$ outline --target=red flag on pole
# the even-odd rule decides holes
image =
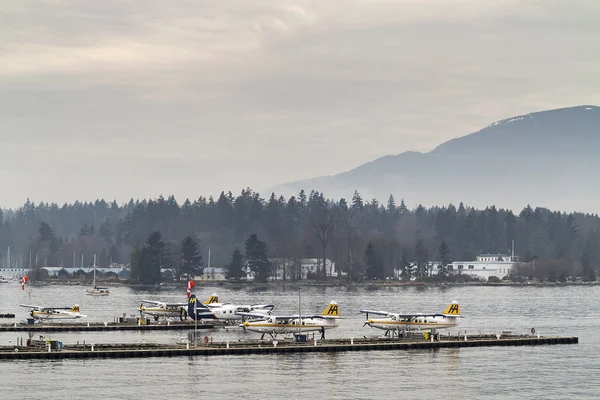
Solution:
[[[28,276],[24,276],[21,281],[22,290],[24,290],[25,284],[25,283],[29,281]]]
[[[194,280],[190,280],[188,283],[187,291],[187,295],[188,299],[190,298],[191,294],[191,289],[195,287],[196,284]]]

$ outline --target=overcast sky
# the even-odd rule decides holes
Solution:
[[[446,140],[476,131],[499,119],[539,110],[584,104],[600,104],[600,0],[306,0],[198,1],[184,0],[62,1],[2,0],[0,10],[0,207],[16,207],[26,200],[66,202],[102,198],[119,200],[173,194],[180,200],[232,190],[236,195],[243,186],[261,189],[290,181],[342,172],[381,156],[411,150],[428,151]]]

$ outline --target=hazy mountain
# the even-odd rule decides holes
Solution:
[[[494,204],[498,207],[520,209],[527,204],[562,210],[596,212],[600,211],[599,195],[600,149],[600,106],[579,106],[528,114],[499,121],[475,133],[447,141],[428,153],[408,152],[383,157],[341,174],[283,184],[272,189],[285,195],[295,194],[301,189],[323,191],[329,198],[351,197],[354,190],[358,189],[364,199],[376,198],[383,203],[392,193],[398,203],[402,197],[410,208],[420,203],[424,205],[440,205],[460,202],[479,207]]]

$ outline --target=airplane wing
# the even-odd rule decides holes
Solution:
[[[165,306],[168,307],[187,307],[188,304],[186,303],[166,303]]]
[[[165,303],[157,301],[146,300],[142,300],[141,304],[142,303],[145,303],[152,304],[157,306],[162,304],[166,304]]]
[[[265,304],[261,305],[251,305],[250,307],[254,309],[273,309],[274,307],[274,305],[270,304]]]
[[[315,314],[317,315],[301,315],[299,318],[299,315],[282,315],[274,316],[270,315],[264,316],[270,318],[271,318],[275,320],[286,320],[302,318],[303,319],[338,319],[341,317],[337,316],[331,316],[319,314]]]
[[[263,314],[258,313],[240,312],[236,311],[235,314],[236,315],[237,315],[254,318],[264,318],[268,317],[270,318],[274,318],[274,317]]]
[[[360,310],[361,313],[373,314],[378,315],[388,316],[393,314],[386,311],[367,310]]]
[[[420,317],[442,317],[446,318],[447,316],[443,314],[439,313],[415,313],[411,314],[396,314],[397,316],[401,318]]]
[[[305,319],[309,318],[314,319],[342,319],[342,317],[340,316],[336,316],[324,315],[318,314],[320,315],[303,315],[302,318]]]
[[[37,309],[39,309],[37,310],[42,309],[42,307],[33,305],[21,304],[19,304],[19,306],[24,307]]]

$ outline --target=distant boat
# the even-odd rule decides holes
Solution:
[[[6,279],[2,276],[0,276],[0,283],[10,283],[10,281]]]
[[[87,296],[88,295],[97,296],[105,296],[109,294],[109,291],[107,287],[100,287],[96,285],[96,256],[94,253],[94,262],[93,283],[93,288],[86,291]]]

